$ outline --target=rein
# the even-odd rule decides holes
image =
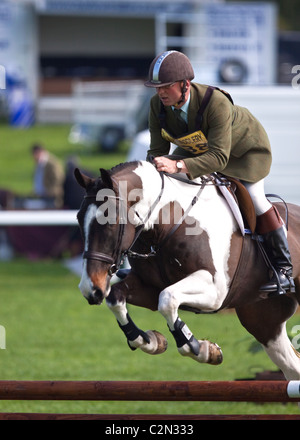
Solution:
[[[156,254],[138,254],[131,250],[141,233],[144,228],[145,224],[149,219],[152,213],[157,205],[161,199],[164,189],[164,175],[160,173],[162,183],[160,192],[158,196],[149,210],[146,216],[141,225],[137,226],[135,236],[131,244],[127,250],[123,251],[121,250],[121,246],[123,239],[125,227],[125,222],[119,222],[118,237],[117,244],[112,256],[96,251],[86,251],[82,254],[84,259],[89,259],[104,262],[111,264],[108,272],[111,277],[120,267],[122,263],[125,256],[133,256],[143,258],[147,258]],[[96,199],[96,195],[86,195],[83,199]],[[114,198],[123,201],[125,201],[116,195]],[[139,214],[136,211],[136,215],[140,218]]]
[[[228,185],[228,181],[220,181],[213,176],[201,178],[201,183],[197,183],[183,177],[166,173],[160,172],[161,182],[161,189],[159,194],[143,220],[137,212],[135,213],[142,223],[135,228],[136,232],[133,241],[127,250],[122,251],[121,246],[123,239],[125,228],[125,222],[119,222],[118,237],[117,244],[111,256],[97,251],[86,251],[82,254],[84,259],[89,259],[107,263],[111,265],[108,272],[111,277],[121,266],[124,257],[138,258],[145,259],[156,256],[157,254],[169,239],[177,230],[180,227],[192,208],[198,200],[206,185],[212,185],[216,186],[223,185]],[[170,230],[160,244],[156,246],[151,246],[150,252],[143,254],[133,251],[132,248],[138,239],[155,208],[160,201],[164,190],[164,175],[186,183],[200,187],[198,192],[193,198],[189,206],[180,219]],[[85,195],[83,199],[96,199],[96,195]],[[117,194],[114,198],[123,201]]]

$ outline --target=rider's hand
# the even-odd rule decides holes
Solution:
[[[156,157],[154,158],[154,162],[156,167],[159,172],[166,172],[172,174],[176,173],[178,172],[177,165],[178,160],[172,160],[165,157],[159,156],[161,157]],[[186,168],[183,161],[181,161],[183,165],[182,172],[187,172]]]

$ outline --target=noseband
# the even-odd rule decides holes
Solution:
[[[121,266],[123,253],[121,250],[121,245],[123,238],[125,226],[123,219],[121,218],[119,223],[118,238],[116,246],[113,252],[112,256],[96,251],[85,251],[83,254],[83,259],[87,259],[94,260],[110,264],[108,272],[111,277],[119,268]],[[84,195],[84,199],[96,199],[96,195]],[[117,196],[113,197],[117,200],[121,200],[120,197]]]

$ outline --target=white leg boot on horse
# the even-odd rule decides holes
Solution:
[[[260,287],[260,291],[265,292],[271,295],[282,294],[288,292],[295,293],[295,284],[292,276],[293,268],[285,227],[276,207],[272,206],[267,212],[257,217],[257,232],[262,235],[265,248],[268,256],[274,268],[270,281]]]
[[[222,351],[218,345],[207,340],[197,340],[184,322],[178,317],[173,327],[175,329],[170,329],[171,332],[175,340],[177,345],[178,351],[182,356],[188,356],[197,361],[201,363],[207,363],[213,365],[218,365],[222,363],[223,359]]]

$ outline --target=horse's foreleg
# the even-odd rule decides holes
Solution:
[[[219,304],[214,283],[211,275],[206,271],[202,270],[196,272],[175,284],[169,286],[160,293],[158,309],[165,318],[169,328],[176,342],[179,353],[184,356],[188,356],[201,363],[207,363],[217,365],[221,363],[223,359],[222,352],[218,345],[207,340],[197,340],[184,322],[178,317],[178,309],[182,303],[200,310],[206,310],[217,309]]]
[[[127,310],[126,303],[126,299],[130,291],[130,297],[133,298],[134,294],[133,285],[137,285],[137,280],[132,279],[132,275],[127,277],[129,278],[114,285],[113,286],[109,295],[106,300],[106,302],[109,308],[113,313],[116,318],[120,328],[123,332],[127,340],[129,347],[133,350],[139,348],[143,351],[149,354],[159,354],[164,352],[167,348],[167,342],[163,335],[156,331],[149,330],[145,332],[136,326],[130,317]],[[139,291],[141,297],[141,291]]]

